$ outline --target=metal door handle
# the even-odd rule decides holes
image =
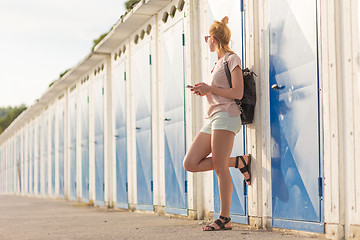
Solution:
[[[96,144],[99,142],[95,141],[93,142]]]
[[[116,134],[115,136],[114,134],[115,138],[118,138],[120,136]]]
[[[276,90],[282,89],[285,87],[277,84],[274,84],[270,87]]]
[[[171,119],[169,118],[165,118],[164,121],[171,121]]]
[[[136,127],[136,130],[140,130],[141,128],[140,127]]]

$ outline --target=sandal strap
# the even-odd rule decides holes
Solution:
[[[236,157],[235,168],[238,168],[239,158],[239,156]]]
[[[215,230],[215,227],[208,225],[205,227],[210,228],[213,230]]]
[[[248,171],[248,165],[246,165],[246,163],[243,157],[241,156],[239,156],[243,163],[244,167],[240,169],[241,173],[249,172]]]
[[[229,217],[230,218],[224,217],[220,215],[219,218],[225,220],[224,224],[223,222],[224,225],[231,221],[231,218]]]
[[[220,228],[221,229],[225,228],[225,224],[219,219],[215,220],[214,223],[218,225]]]

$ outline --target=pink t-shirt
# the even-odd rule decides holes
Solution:
[[[230,86],[226,76],[224,65],[224,60],[227,59],[230,73],[234,70],[237,65],[241,68],[241,61],[239,56],[235,54],[226,53],[222,58],[218,60],[214,68],[211,73],[209,80],[206,84],[220,88],[230,88]],[[207,114],[207,118],[218,112],[228,112],[230,117],[239,116],[241,112],[234,99],[227,98],[223,97],[210,93],[206,94],[207,102],[208,113]],[[231,80],[234,82],[234,79]]]

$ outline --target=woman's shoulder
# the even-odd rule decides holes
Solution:
[[[228,58],[227,56],[227,61],[229,65],[229,66],[233,66],[230,68],[232,68],[231,70],[236,66],[238,65],[241,66],[241,60],[239,56],[235,53],[229,53]]]
[[[228,59],[227,57],[228,61],[234,61],[241,60],[239,56],[235,53],[233,52],[229,52],[228,55]]]

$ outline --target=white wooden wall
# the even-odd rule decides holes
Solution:
[[[80,83],[82,78],[76,79],[63,92],[56,96],[31,119],[26,121],[5,141],[0,144],[0,193],[13,193],[30,196],[28,184],[30,166],[28,153],[34,140],[34,192],[40,191],[39,197],[45,197],[44,171],[48,173],[48,198],[59,198],[59,131],[55,130],[55,191],[51,194],[51,112],[55,111],[55,127],[58,122],[58,106],[64,103],[65,123],[64,147],[65,151],[64,159],[65,199],[69,198],[70,191],[69,136],[69,100],[72,95],[76,95],[77,103],[76,149],[77,193],[78,200],[82,201],[81,140],[81,113],[80,90],[87,86],[89,90],[89,160],[90,201],[95,200],[94,113],[94,81],[101,76],[104,80],[104,118],[105,204],[112,207],[116,202],[116,158],[115,154],[114,121],[112,82],[113,71],[121,61],[125,64],[127,76],[126,90],[127,125],[128,182],[129,192],[128,198],[130,208],[135,209],[137,204],[136,161],[136,144],[134,98],[136,87],[132,80],[133,52],[143,44],[150,43],[152,59],[152,107],[154,204],[157,212],[164,213],[165,201],[163,128],[161,62],[160,47],[163,29],[182,18],[184,19],[185,37],[185,82],[190,85],[204,80],[209,72],[209,56],[207,46],[203,44],[203,37],[208,31],[207,1],[187,0],[184,10],[176,13],[174,18],[169,17],[168,23],[163,23],[161,19],[164,12],[179,2],[175,0],[147,21],[117,46],[111,54],[106,54],[83,76],[89,76],[89,80],[84,84]],[[321,90],[320,97],[322,121],[323,160],[324,172],[324,207],[325,229],[327,237],[334,239],[360,239],[360,150],[359,145],[360,139],[360,3],[356,0],[318,0],[320,82]],[[271,178],[269,83],[269,17],[268,12],[270,0],[250,0],[245,3],[246,25],[246,64],[260,76],[257,86],[258,98],[256,109],[255,123],[247,127],[247,151],[253,155],[252,174],[252,185],[248,191],[248,205],[250,224],[255,227],[271,228],[272,207]],[[210,217],[213,210],[213,172],[187,174],[188,186],[188,201],[189,217],[201,219]],[[188,148],[201,127],[203,119],[203,107],[201,99],[188,93],[186,100],[187,144]],[[150,24],[152,28],[151,33],[135,44],[133,38]],[[126,50],[116,61],[113,55],[125,46]],[[93,71],[103,64],[105,69],[95,77]],[[46,121],[48,137],[46,145],[43,138]],[[19,184],[17,165],[18,159],[21,163]],[[20,160],[17,151],[17,136],[20,143]],[[47,144],[47,156],[43,155]],[[40,168],[35,159],[40,159]],[[37,131],[40,123],[42,132]],[[70,88],[75,86],[74,90],[70,92]],[[46,170],[44,162],[48,161]],[[41,154],[37,156],[39,147]]]

